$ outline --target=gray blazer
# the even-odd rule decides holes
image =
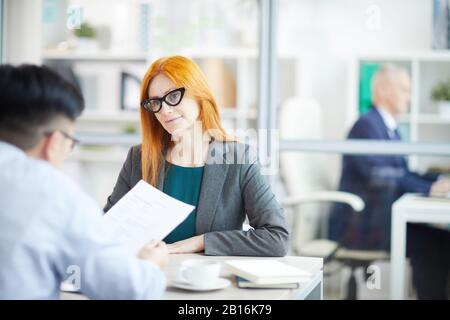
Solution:
[[[287,254],[289,243],[289,234],[286,220],[282,209],[278,203],[267,182],[260,172],[260,167],[257,157],[253,155],[248,145],[236,142],[224,142],[212,141],[210,145],[206,164],[204,170],[199,200],[197,208],[196,227],[197,235],[204,234],[205,254],[210,255],[241,256],[283,256]],[[141,164],[141,145],[131,147],[112,193],[108,198],[104,209],[105,213],[123,196],[142,179]],[[159,190],[163,190],[165,166],[163,165],[157,184]],[[250,225],[254,228],[247,231],[242,231],[242,226],[247,214]]]

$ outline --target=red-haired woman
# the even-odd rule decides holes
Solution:
[[[141,112],[142,144],[131,148],[112,193],[108,198],[104,211],[108,211],[115,203],[142,179],[169,195],[197,207],[188,217],[164,239],[171,253],[188,253],[203,252],[208,255],[284,256],[288,250],[289,234],[285,217],[282,210],[264,177],[260,174],[260,165],[246,144],[239,143],[227,135],[220,122],[218,108],[202,70],[191,60],[181,56],[172,56],[159,59],[152,64],[144,77],[141,88]],[[252,229],[245,231],[241,228],[247,215]]]

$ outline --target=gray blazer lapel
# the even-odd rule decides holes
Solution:
[[[213,141],[210,145],[208,153],[208,160],[203,173],[202,183],[199,200],[197,208],[196,227],[196,234],[203,234],[211,231],[212,224],[215,216],[216,210],[221,194],[228,168],[228,165],[220,164],[214,164],[211,160],[211,152],[212,148],[216,148],[216,150],[224,151],[222,159],[224,159],[225,155],[229,148],[225,142],[225,148],[223,148],[222,142]]]

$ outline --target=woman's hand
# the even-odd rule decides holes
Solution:
[[[193,237],[187,239],[170,244],[167,245],[169,252],[169,253],[173,254],[192,253],[196,253],[204,251],[204,235],[201,235]]]

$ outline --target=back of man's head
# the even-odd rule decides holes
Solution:
[[[80,115],[84,108],[84,101],[81,94],[76,87],[69,83],[46,66],[22,65],[16,67],[9,65],[0,65],[0,140],[13,144],[23,150],[29,150],[36,146],[43,137],[46,132],[64,128],[54,128],[54,123],[62,119],[73,121]]]

